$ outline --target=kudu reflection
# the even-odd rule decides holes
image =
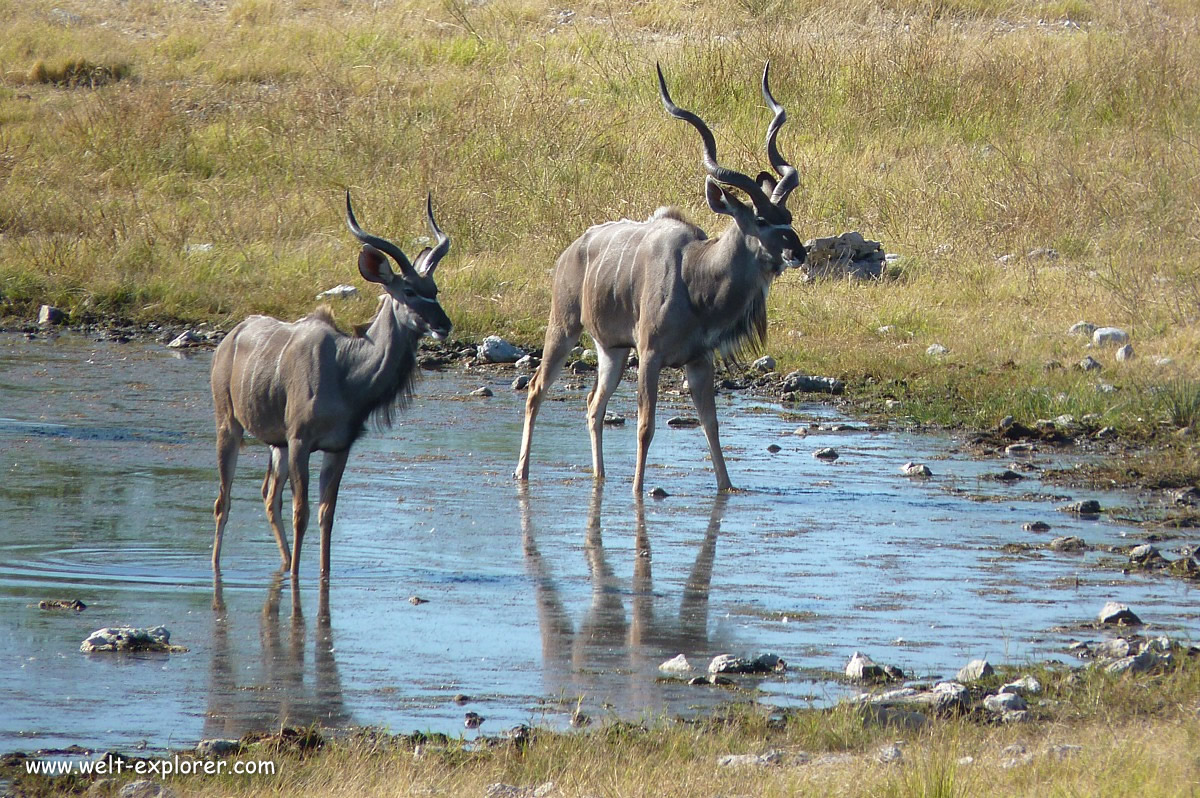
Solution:
[[[535,587],[547,692],[551,694],[600,696],[612,689],[600,681],[616,674],[628,674],[621,688],[624,694],[610,697],[626,709],[663,706],[666,689],[645,675],[664,660],[681,653],[693,656],[723,647],[709,638],[709,596],[717,542],[728,496],[715,497],[704,537],[682,592],[677,611],[663,613],[658,610],[653,584],[651,548],[642,501],[636,501],[634,513],[636,550],[632,579],[627,591],[608,562],[602,535],[603,483],[595,483],[591,494],[584,541],[592,591],[590,604],[576,626],[562,600],[559,588],[537,545],[535,524],[527,490],[519,491],[523,546],[527,571]],[[623,595],[629,593],[628,609]]]
[[[279,730],[282,726],[303,727],[318,724],[325,726],[343,726],[351,723],[350,711],[346,708],[334,650],[327,581],[320,584],[311,663],[308,662],[308,629],[295,581],[291,583],[291,603],[285,642],[280,612],[284,575],[282,571],[272,577],[259,618],[258,651],[237,645],[241,638],[233,633],[220,575],[213,576],[213,652],[207,710],[203,733],[206,738],[238,738],[250,732]]]
[[[779,180],[762,171],[755,179],[718,164],[715,138],[702,118],[673,104],[660,68],[658,72],[660,95],[667,113],[694,126],[702,140],[706,198],[711,211],[731,217],[734,225],[713,239],[674,207],[659,208],[646,222],[616,221],[590,227],[560,255],[554,269],[551,306],[541,365],[529,385],[519,458],[513,477],[527,481],[534,424],[544,397],[584,329],[595,343],[598,360],[597,378],[586,402],[595,480],[605,478],[602,442],[603,421],[608,402],[620,381],[631,348],[638,350],[638,434],[633,493],[642,492],[647,454],[654,432],[659,376],[663,367],[685,367],[690,393],[707,440],[719,492],[732,489],[720,445],[714,395],[714,350],[727,358],[763,343],[767,332],[766,299],[771,284],[785,269],[802,265],[806,252],[793,228],[786,200],[799,183],[798,172],[780,155],[775,141],[787,115],[769,91],[769,63],[762,76],[762,94],[774,114],[766,134],[767,157]],[[742,190],[752,201],[749,205],[738,199],[730,189]]]

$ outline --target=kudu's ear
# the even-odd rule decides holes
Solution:
[[[368,281],[385,285],[389,284],[395,276],[387,262],[385,255],[377,249],[369,245],[364,245],[360,253],[358,264],[361,275]]]
[[[768,197],[772,195],[778,183],[771,174],[765,171],[761,171],[757,176],[756,181],[760,186]]]
[[[719,214],[734,216],[748,209],[743,203],[711,177],[706,177],[706,199],[711,210]]]

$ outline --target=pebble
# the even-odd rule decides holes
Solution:
[[[531,378],[527,375],[523,374],[517,376],[510,385],[512,391],[521,391],[527,389]]]
[[[831,447],[825,447],[814,451],[813,456],[818,459],[830,462],[837,460],[839,456],[837,450]]]
[[[655,486],[650,492],[651,497],[657,499],[666,499],[670,494],[665,489],[660,486]]]
[[[1077,552],[1086,551],[1088,547],[1086,543],[1081,538],[1074,536],[1061,536],[1053,539],[1049,544],[1049,548],[1054,551],[1063,552]]]
[[[910,461],[905,463],[900,470],[905,476],[923,478],[932,476],[932,472],[927,465],[915,463]]]
[[[606,413],[603,420],[603,424],[610,426],[623,426],[626,422],[626,418],[620,415],[611,413]]]
[[[1043,533],[1051,530],[1051,526],[1047,523],[1040,521],[1036,521],[1023,524],[1022,529],[1028,532]]]
[[[430,602],[429,600],[413,595],[408,598],[409,603],[415,606]]]
[[[700,421],[697,417],[683,416],[676,416],[668,419],[667,423],[668,427],[675,428],[694,428],[700,426]]]
[[[472,391],[470,395],[478,397],[483,397],[485,398],[494,396],[493,392],[488,386],[484,386]]]

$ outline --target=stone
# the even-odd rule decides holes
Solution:
[[[759,372],[766,373],[773,372],[776,368],[776,362],[774,358],[768,355],[759,358],[753,362],[752,367]]]
[[[1127,673],[1142,673],[1150,671],[1165,665],[1169,665],[1171,661],[1171,654],[1161,654],[1152,650],[1146,650],[1135,655],[1122,658],[1111,662],[1104,667],[1105,672],[1115,675]]]
[[[1115,356],[1117,361],[1126,362],[1134,359],[1134,351],[1131,344],[1126,344],[1118,349]]]
[[[1099,327],[1092,333],[1092,344],[1098,346],[1110,345],[1119,346],[1123,346],[1129,342],[1129,334],[1120,328],[1112,327]]]
[[[1131,563],[1147,567],[1166,563],[1158,548],[1149,544],[1143,544],[1133,548],[1129,553],[1129,559]]]
[[[531,378],[527,375],[523,374],[517,376],[510,385],[511,390],[516,391],[521,391],[527,389]]]
[[[1195,506],[1200,505],[1200,489],[1193,486],[1189,486],[1175,491],[1171,495],[1172,503],[1176,505],[1185,506]]]
[[[557,789],[554,782],[550,781],[534,786],[520,786],[501,783],[494,783],[487,786],[484,793],[484,798],[546,798],[556,793]]]
[[[990,475],[992,479],[1002,482],[1015,482],[1024,479],[1023,475],[1010,469],[1005,469],[1005,470],[994,475]]]
[[[186,652],[187,648],[170,644],[170,632],[163,626],[146,628],[122,627],[105,627],[94,632],[80,645],[80,650],[84,653],[121,651]]]
[[[806,437],[809,433],[809,428],[804,426],[800,426],[793,431],[793,436]]]
[[[69,600],[60,599],[56,600],[42,600],[38,602],[38,608],[44,610],[66,610],[80,612],[86,609],[86,605],[81,601],[77,599]]]
[[[1090,356],[1086,356],[1076,364],[1076,368],[1086,372],[1097,371],[1102,369],[1102,365],[1096,360]]]
[[[525,355],[523,351],[499,336],[492,335],[485,337],[482,343],[478,345],[477,356],[480,360],[489,363],[515,363]]]
[[[786,669],[786,662],[773,654],[766,654],[753,658],[738,657],[726,654],[722,654],[713,658],[708,665],[708,673],[713,674],[733,673],[738,674],[761,674],[775,672],[780,672]]]
[[[522,370],[527,370],[531,371],[537,368],[540,363],[540,359],[528,354],[525,354],[515,361],[515,368]]]
[[[467,712],[464,716],[464,727],[468,729],[477,729],[484,723],[486,719],[477,713],[473,712]]]
[[[922,729],[928,725],[930,719],[924,714],[917,711],[901,709],[869,703],[864,709],[864,722],[882,727],[903,730],[914,731]]]
[[[956,677],[958,682],[974,682],[994,674],[994,669],[986,659],[976,659],[969,662],[962,668],[958,672]]]
[[[1097,328],[1097,326],[1086,321],[1080,321],[1069,327],[1068,334],[1086,337],[1090,339]]]
[[[667,422],[668,427],[679,429],[688,428],[694,428],[700,426],[700,421],[697,417],[683,416],[676,416],[668,419]]]
[[[999,691],[1001,693],[1013,693],[1022,696],[1027,696],[1040,694],[1042,690],[1042,685],[1036,678],[1030,675],[1025,675],[1013,682],[1008,683],[1002,686]]]
[[[659,670],[664,672],[673,673],[681,673],[690,672],[692,668],[685,655],[680,654],[664,662],[659,665]]]
[[[921,478],[926,478],[932,476],[932,472],[927,465],[915,463],[910,461],[905,463],[900,470],[905,476]]]
[[[204,343],[205,339],[192,330],[185,330],[167,344],[168,348],[188,348],[200,345]]]
[[[241,744],[238,740],[214,738],[199,741],[195,747],[195,756],[202,758],[219,758],[236,754],[241,751]]]
[[[949,353],[949,349],[940,343],[935,343],[926,348],[926,355],[932,357],[939,357],[947,355]]]
[[[987,710],[998,714],[1013,711],[1018,711],[1027,709],[1027,704],[1023,697],[1016,693],[998,693],[998,694],[987,696],[984,700],[984,706]]]
[[[1036,521],[1023,524],[1022,529],[1027,532],[1042,533],[1050,531],[1051,527],[1049,524],[1041,521]]]
[[[655,486],[650,492],[651,497],[655,499],[664,499],[670,496],[670,495],[665,489],[660,486]]]
[[[813,455],[815,458],[829,462],[837,460],[839,456],[837,450],[831,447],[825,447],[815,451]]]
[[[1131,645],[1129,641],[1123,638],[1118,637],[1105,640],[1095,647],[1093,654],[1094,658],[1098,660],[1112,660],[1121,659],[1130,656],[1134,653]]]
[[[344,299],[357,296],[359,292],[357,287],[347,284],[339,284],[339,285],[321,292],[316,295],[316,299]]]
[[[37,322],[39,326],[44,326],[57,325],[63,323],[65,316],[62,310],[56,307],[49,305],[42,305],[39,309]]]
[[[1102,509],[1100,503],[1096,500],[1081,500],[1064,506],[1060,509],[1065,512],[1082,515],[1095,515],[1100,513]]]
[[[845,677],[858,681],[877,681],[887,679],[883,667],[875,663],[870,657],[855,650],[850,658],[845,668]]]
[[[1106,440],[1116,438],[1118,434],[1117,430],[1113,427],[1109,426],[1105,426],[1098,430],[1093,437],[1097,440]]]
[[[880,242],[869,240],[857,232],[851,231],[840,235],[810,239],[805,244],[807,251],[805,262],[801,267],[802,279],[808,281],[823,278],[851,279],[862,280],[880,278],[885,271],[887,259]]]
[[[418,606],[429,602],[429,600],[420,597],[416,595],[408,597],[408,602],[414,606]]]
[[[626,419],[625,417],[617,414],[606,412],[603,421],[604,424],[610,426],[624,426]]]
[[[1141,625],[1142,621],[1127,605],[1114,601],[1109,601],[1103,606],[1098,615],[1099,623],[1107,625]]]
[[[884,764],[899,763],[903,761],[904,757],[903,752],[899,745],[894,743],[883,746],[877,753],[875,757],[877,761]]]
[[[1083,747],[1079,745],[1069,744],[1055,744],[1047,747],[1047,754],[1052,757],[1059,760],[1064,760],[1078,755],[1083,752]]]
[[[767,448],[767,452],[774,454],[782,451],[782,447],[777,444],[772,443]]]
[[[717,764],[721,767],[759,767],[780,764],[783,760],[783,752],[772,750],[761,754],[729,754],[718,757]]]
[[[470,395],[484,398],[491,397],[495,394],[487,385],[471,391]]]
[[[1011,456],[1029,456],[1034,454],[1037,450],[1036,445],[1025,442],[1020,442],[1006,446],[1004,450],[1005,454]]]
[[[846,387],[844,382],[838,378],[813,375],[807,375],[797,371],[785,376],[782,385],[782,392],[787,393],[793,392],[814,393],[825,393],[839,395],[843,393]]]
[[[1048,545],[1052,551],[1063,552],[1080,552],[1088,550],[1087,544],[1081,538],[1074,536],[1061,536],[1053,539]]]
[[[1033,718],[1028,710],[1007,710],[999,713],[999,718],[1002,723],[1022,723],[1030,721]]]
[[[117,794],[119,798],[175,798],[176,793],[167,787],[149,779],[142,779],[126,783]]]

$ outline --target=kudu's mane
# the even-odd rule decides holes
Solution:
[[[399,325],[399,330],[392,330],[392,335],[409,338],[402,346],[403,353],[397,366],[389,373],[380,375],[375,387],[381,391],[376,401],[361,409],[352,422],[356,437],[366,430],[368,423],[377,431],[389,429],[392,425],[396,413],[406,408],[410,402],[418,373],[416,355],[420,336],[405,325]],[[345,332],[337,324],[333,317],[331,308],[326,305],[320,306],[303,319],[330,326],[335,336],[335,344],[339,350],[345,352],[371,345],[365,334],[379,313],[392,312],[384,303],[385,295],[380,297],[380,307],[372,321],[365,324],[355,325],[352,333]]]

